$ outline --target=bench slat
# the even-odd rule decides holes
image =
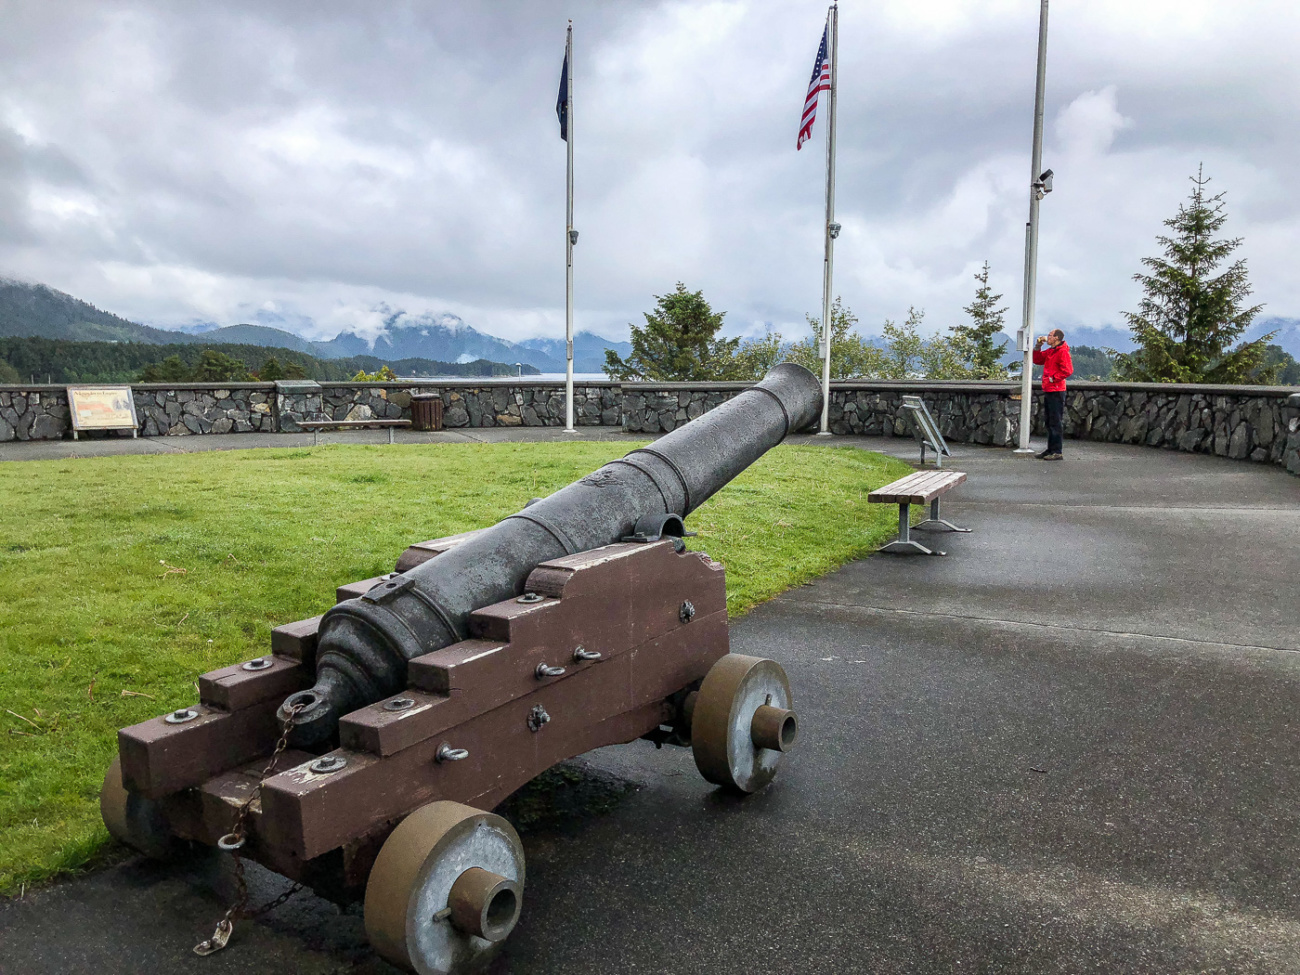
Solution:
[[[919,471],[882,487],[871,493],[873,501],[880,503],[896,503],[903,498],[909,498],[922,494],[929,486],[940,481],[940,475],[948,473],[940,471]]]
[[[965,481],[967,477],[966,473],[955,471],[926,471],[914,473],[871,492],[867,498],[870,503],[920,504],[928,502]]]
[[[924,493],[928,489],[946,482],[948,473],[940,470],[919,472],[904,479],[893,489],[893,493],[900,495],[915,495]]]

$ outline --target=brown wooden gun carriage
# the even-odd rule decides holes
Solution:
[[[413,545],[404,552],[393,574],[340,588],[331,613],[275,629],[270,654],[212,672],[200,678],[200,703],[123,730],[101,794],[102,815],[112,835],[151,856],[166,856],[176,838],[227,848],[335,899],[364,897],[366,933],[381,956],[414,972],[466,972],[485,962],[514,927],[522,904],[524,857],[518,835],[505,819],[487,811],[553,764],[598,747],[642,738],[688,746],[707,781],[751,793],[770,782],[797,733],[790,686],[774,661],[729,654],[724,568],[704,554],[684,550],[682,517],[714,492],[697,486],[730,475],[815,416],[816,380],[798,367],[780,367],[748,409],[780,411],[730,469],[694,474],[689,456],[664,437],[646,459],[617,461],[658,491],[662,506],[621,525],[614,543],[585,547],[544,502],[525,508],[513,530],[545,530],[558,539],[559,551],[496,586],[497,596],[462,615],[440,611],[455,639],[427,637],[387,673],[373,661],[364,673],[336,650],[361,614],[393,611],[393,598],[460,565],[475,567],[521,545],[516,537],[499,549],[501,526]],[[343,696],[332,721],[320,717],[330,693],[329,665],[369,688],[361,703]],[[622,486],[603,474],[612,464],[550,498],[584,498]],[[679,474],[684,497],[675,501],[668,479],[649,465],[657,458]],[[742,396],[719,408],[713,429],[743,406]],[[415,610],[452,604],[424,595]]]

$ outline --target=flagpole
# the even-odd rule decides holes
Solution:
[[[835,135],[838,62],[838,6],[832,3],[829,13],[830,39],[830,67],[829,112],[827,135],[827,169],[822,331],[823,357],[822,395],[823,405],[819,435],[830,436],[829,423],[831,356],[831,304],[833,257],[833,241],[838,236],[839,226],[834,221]]]
[[[573,250],[576,239],[573,222],[574,174],[574,123],[573,100],[572,23],[570,19],[566,37],[567,88],[566,92],[567,170],[566,243],[566,380],[565,433],[576,433],[574,425],[574,377],[573,314]]]
[[[1033,344],[1035,319],[1039,208],[1043,187],[1041,169],[1048,17],[1048,0],[1041,0],[1038,46],[1029,210],[1029,218],[1026,228],[1025,273],[1022,326],[1023,362],[1022,367],[1019,445],[1015,453],[1024,456],[1032,454],[1034,450],[1029,446],[1032,420]]]

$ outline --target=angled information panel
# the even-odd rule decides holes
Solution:
[[[69,386],[67,390],[71,419],[73,438],[77,439],[78,431],[129,429],[137,436],[138,423],[131,386]]]
[[[903,398],[903,407],[909,411],[914,435],[920,446],[921,452],[920,464],[925,464],[927,446],[934,451],[936,459],[936,467],[941,468],[943,455],[951,456],[951,452],[939,430],[936,422],[919,396],[906,394]]]

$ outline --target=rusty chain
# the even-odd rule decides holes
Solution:
[[[218,923],[212,936],[194,947],[194,952],[202,957],[213,954],[226,946],[233,932],[235,920],[250,920],[261,916],[282,905],[303,889],[302,883],[295,883],[286,891],[271,901],[254,910],[247,909],[249,895],[243,861],[240,851],[245,842],[248,820],[252,804],[259,798],[265,780],[272,775],[282,754],[286,748],[295,717],[306,705],[296,702],[289,710],[279,738],[269,761],[255,786],[238,809],[231,831],[220,838],[217,846],[232,853],[237,889],[235,901]]]

